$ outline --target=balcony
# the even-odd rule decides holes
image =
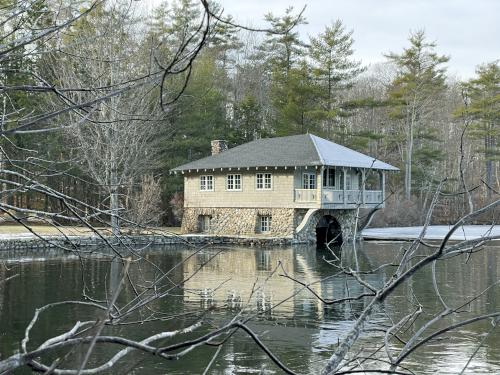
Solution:
[[[318,201],[318,193],[316,189],[295,189],[295,202],[300,203],[317,203]]]
[[[321,205],[322,208],[354,208],[359,205],[363,208],[378,206],[383,207],[383,203],[384,199],[382,190],[365,190],[364,192],[361,190],[336,190],[324,188],[321,191],[321,202],[320,199],[320,193],[315,189],[295,189],[295,202],[302,206],[306,205],[317,206]]]

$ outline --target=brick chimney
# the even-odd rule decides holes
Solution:
[[[219,154],[229,149],[228,148],[227,141],[223,140],[212,140],[211,143],[211,151],[212,155],[213,155]]]

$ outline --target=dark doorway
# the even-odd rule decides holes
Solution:
[[[321,218],[316,227],[316,239],[317,247],[326,247],[326,244],[330,243],[331,246],[340,246],[342,243],[342,236],[341,227],[339,223],[332,215],[326,215]]]

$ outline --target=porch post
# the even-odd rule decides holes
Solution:
[[[322,206],[323,196],[323,175],[325,167],[321,165],[320,170],[319,187],[319,201],[320,207]]]
[[[385,199],[385,171],[382,171],[381,174],[381,181],[382,199],[382,203]]]
[[[362,183],[361,190],[361,204],[365,205],[365,186],[366,172],[364,168],[362,169],[361,170]]]
[[[346,168],[344,167],[342,168],[343,172],[343,201],[345,207],[347,204],[346,184],[347,178]]]

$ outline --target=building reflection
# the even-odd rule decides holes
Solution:
[[[266,312],[270,314],[293,318],[297,317],[320,320],[327,314],[344,319],[361,311],[366,303],[363,299],[347,304],[329,306],[321,301],[345,298],[363,293],[365,288],[351,277],[336,275],[340,270],[335,266],[339,264],[347,268],[361,267],[368,270],[371,266],[369,259],[362,250],[354,255],[352,245],[343,247],[341,257],[339,249],[334,249],[335,255],[326,250],[320,251],[308,246],[297,246],[292,249],[272,248],[229,248],[219,255],[215,256],[219,249],[208,249],[183,263],[184,278],[188,280],[184,284],[184,302],[189,303],[199,303],[205,306],[212,304],[218,307],[239,308],[249,311]],[[366,280],[374,286],[380,286],[385,280],[385,274],[374,274],[366,276]]]
[[[317,366],[318,373],[322,362],[318,360],[324,349],[335,345],[365,306],[366,301],[362,299],[345,304],[329,305],[322,302],[318,296],[325,300],[341,299],[363,293],[363,287],[352,278],[335,275],[339,272],[335,265],[335,256],[339,257],[343,267],[367,269],[371,267],[369,258],[361,251],[355,256],[353,248],[334,249],[334,255],[328,251],[317,251],[315,247],[305,246],[291,248],[229,248],[223,253],[210,260],[219,249],[210,249],[184,262],[184,279],[190,278],[184,283],[184,303],[206,308],[215,307],[217,311],[224,310],[228,313],[228,319],[241,311],[243,318],[256,314],[249,324],[264,342],[293,369],[302,369]],[[223,368],[238,372],[244,372],[249,368],[258,369],[263,373],[278,370],[269,360],[242,332],[224,347],[220,355],[218,374],[226,373]],[[384,273],[367,276],[367,282],[379,287],[385,278]],[[309,285],[309,290],[299,283]],[[285,271],[290,278],[283,277]]]

